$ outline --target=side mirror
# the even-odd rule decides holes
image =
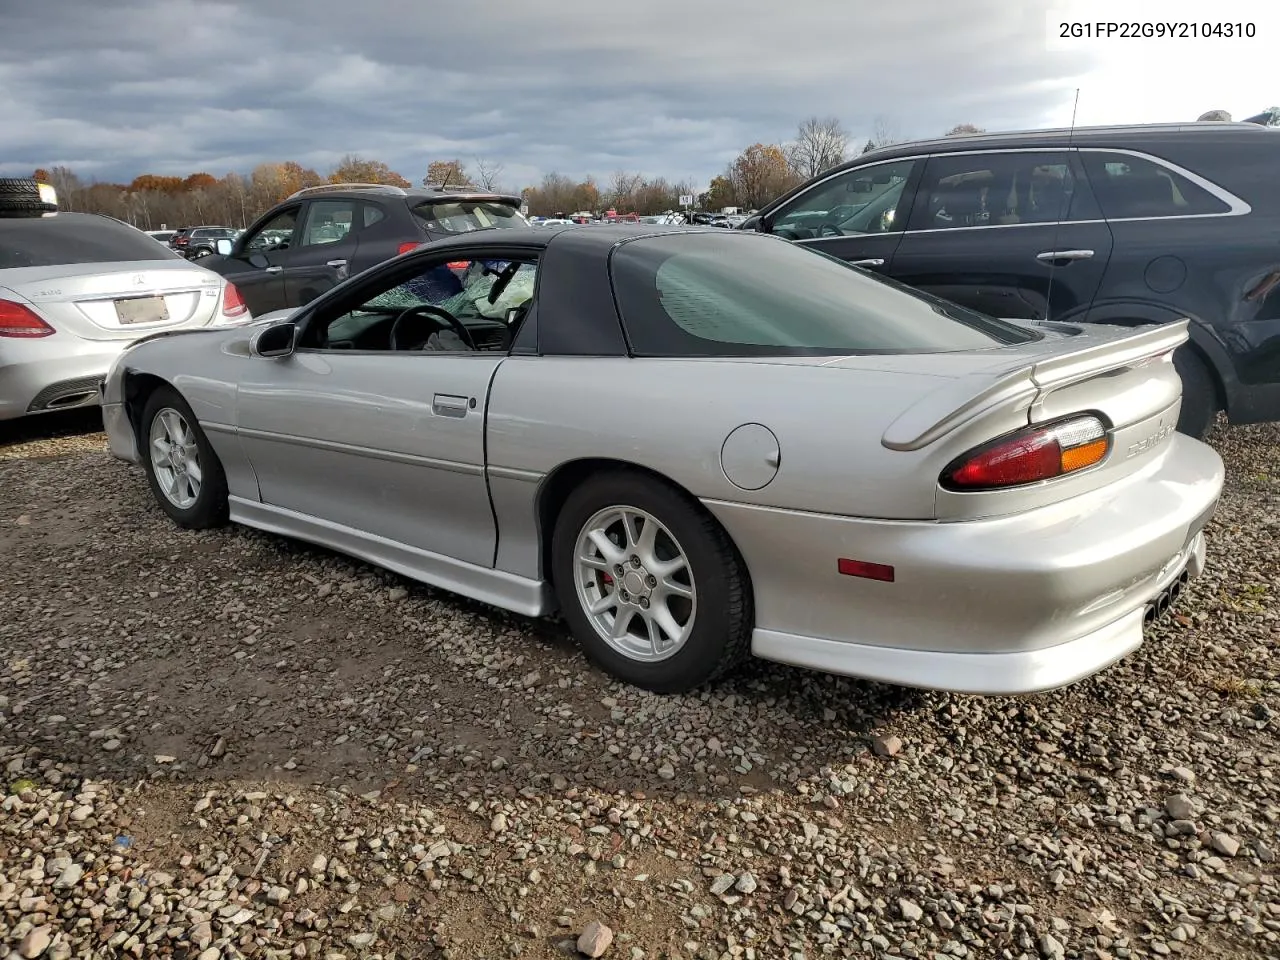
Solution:
[[[215,241],[215,249],[216,253],[223,256],[227,256],[231,254],[233,246],[233,240],[223,238]]]
[[[250,265],[258,269],[266,269],[270,264],[264,254],[260,253],[255,253],[249,257],[248,262]]]
[[[297,328],[293,322],[286,321],[267,326],[254,335],[250,343],[250,351],[252,355],[264,358],[278,358],[290,356],[294,350]]]

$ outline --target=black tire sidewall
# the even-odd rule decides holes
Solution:
[[[1180,433],[1202,440],[1215,420],[1218,409],[1217,395],[1211,373],[1205,363],[1190,345],[1184,344],[1175,351],[1174,364],[1183,384],[1182,401],[1177,428]]]
[[[718,676],[745,643],[736,634],[744,628],[729,612],[735,590],[741,590],[742,562],[729,540],[709,535],[709,520],[684,495],[657,481],[627,471],[593,476],[569,496],[557,519],[552,542],[552,575],[561,611],[589,660],[611,675],[626,682],[658,693],[689,691]],[[637,662],[617,652],[598,634],[578,599],[575,581],[575,546],[583,525],[600,510],[612,506],[640,508],[657,518],[678,541],[686,557],[698,597],[693,632],[681,650],[670,658],[654,663]]]
[[[227,519],[228,504],[226,479],[222,466],[207,437],[186,401],[174,389],[163,387],[154,391],[146,402],[139,427],[138,447],[150,489],[162,510],[181,527],[192,529],[202,529],[222,525]],[[150,438],[151,426],[158,413],[169,407],[180,413],[193,433],[199,454],[202,477],[199,495],[189,508],[181,508],[172,503],[161,489],[152,465],[150,453]]]

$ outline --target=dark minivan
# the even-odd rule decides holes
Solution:
[[[199,262],[234,283],[254,315],[304,305],[347,278],[431,240],[483,229],[529,226],[520,212],[521,198],[464,188],[407,189],[389,185],[346,183],[303,188],[269,210],[236,239],[228,255],[208,256]]]
[[[1280,130],[1250,123],[1204,122],[960,136],[881,148],[824,172],[775,201],[740,226],[787,238],[996,317],[1138,325],[1190,318],[1190,340],[1174,357],[1185,386],[1179,430],[1201,437],[1221,409],[1234,424],[1280,420]]]

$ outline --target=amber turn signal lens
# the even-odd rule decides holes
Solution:
[[[1108,442],[1105,437],[1082,445],[1066,449],[1061,452],[1061,469],[1064,474],[1091,466],[1101,461],[1107,453]]]

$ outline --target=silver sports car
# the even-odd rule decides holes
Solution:
[[[103,404],[111,449],[143,467],[159,505],[181,526],[203,528],[230,520],[334,548],[435,586],[534,617],[560,611],[591,660],[618,678],[657,691],[683,691],[723,675],[746,655],[906,685],[995,694],[1054,689],[1100,670],[1141,644],[1144,622],[1165,611],[1205,562],[1204,527],[1219,499],[1224,467],[1213,449],[1174,431],[1182,389],[1170,356],[1187,335],[1185,322],[1138,329],[1005,322],[972,312],[771,236],[714,229],[620,226],[585,230],[493,230],[427,245],[350,279],[296,312],[235,330],[160,334],[126,351],[108,375]],[[472,262],[461,278],[448,264]]]

